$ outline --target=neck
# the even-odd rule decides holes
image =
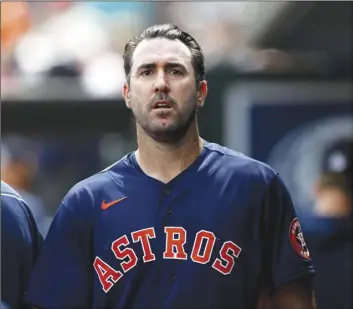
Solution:
[[[148,175],[163,182],[167,183],[183,171],[194,162],[201,152],[202,148],[202,141],[199,135],[197,125],[196,123],[191,125],[189,129],[183,138],[177,142],[173,143],[162,143],[155,140],[146,134],[141,127],[137,126],[137,136],[138,148],[136,152],[136,159],[143,172]]]

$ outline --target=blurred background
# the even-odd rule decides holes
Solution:
[[[152,24],[172,22],[189,32],[199,41],[205,54],[209,92],[205,107],[200,116],[200,131],[206,140],[223,144],[269,164],[279,172],[291,192],[298,214],[307,230],[318,225],[312,224],[320,214],[334,211],[316,211],[322,203],[332,210],[338,202],[319,203],[324,188],[342,188],[333,180],[329,186],[322,183],[322,176],[328,174],[347,175],[351,167],[351,146],[337,146],[350,144],[353,137],[352,88],[352,2],[329,2],[206,2],[69,2],[1,2],[1,178],[16,188],[28,202],[45,234],[62,198],[75,183],[97,172],[121,158],[126,153],[135,149],[134,124],[131,115],[124,105],[120,92],[124,79],[122,53],[127,40]],[[347,196],[351,196],[351,191],[341,191]]]
[[[122,53],[126,41],[149,25],[167,22],[175,23],[189,32],[200,42],[206,56],[207,77],[210,89],[206,106],[201,114],[200,125],[202,136],[207,140],[220,143],[270,164],[281,173],[291,191],[299,212],[311,212],[310,186],[322,169],[321,161],[325,146],[338,139],[352,136],[352,29],[351,2],[225,2],[214,3],[178,2],[97,2],[79,3],[71,2],[1,2],[1,81],[2,177],[41,199],[48,215],[52,216],[66,191],[75,183],[116,161],[127,152],[135,150],[134,126],[131,115],[124,105],[121,95],[121,87],[124,81]],[[21,176],[8,175],[7,166]]]

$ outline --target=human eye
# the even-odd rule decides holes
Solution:
[[[140,74],[142,76],[148,76],[152,74],[152,70],[148,69],[141,71]]]
[[[170,72],[169,73],[174,76],[182,76],[183,74],[183,72],[181,70],[177,69],[172,69],[168,71]]]

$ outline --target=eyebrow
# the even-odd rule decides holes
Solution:
[[[169,69],[174,68],[180,68],[184,70],[186,70],[185,66],[180,63],[176,62],[169,62],[167,63],[166,63],[165,67]],[[140,71],[144,69],[153,69],[157,67],[156,63],[147,63],[140,65],[137,69],[137,71]]]

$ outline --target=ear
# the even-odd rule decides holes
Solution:
[[[125,103],[127,107],[127,108],[131,109],[130,100],[130,91],[129,86],[127,82],[125,82],[122,89],[122,93]]]
[[[200,82],[198,86],[199,87],[197,93],[197,104],[198,110],[202,109],[204,105],[206,97],[208,92],[208,89],[207,82],[204,80]]]

